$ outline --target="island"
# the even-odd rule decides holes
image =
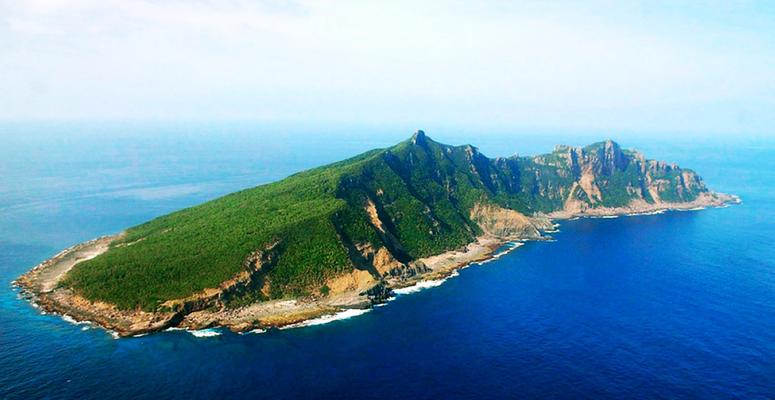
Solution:
[[[239,332],[289,326],[347,310],[365,309],[390,299],[395,290],[447,277],[461,267],[491,258],[504,244],[546,239],[558,220],[590,216],[598,217],[705,208],[739,202],[739,197],[710,191],[695,172],[669,163],[646,159],[640,152],[623,149],[610,139],[584,147],[557,146],[549,155],[488,158],[472,145],[454,146],[440,144],[418,130],[411,138],[388,148],[376,149],[339,162],[294,174],[284,179],[231,194],[151,220],[112,236],[102,237],[66,249],[14,281],[37,307],[80,321],[89,321],[126,337],[173,328],[194,330],[220,326]]]

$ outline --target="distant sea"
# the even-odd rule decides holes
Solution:
[[[375,147],[386,147],[410,136],[412,132],[350,128],[318,130],[313,127],[287,129],[239,124],[204,125],[91,123],[0,124],[0,399],[206,398],[415,398],[730,399],[775,399],[775,143],[772,139],[612,137],[626,147],[637,147],[649,157],[675,162],[698,171],[712,189],[740,195],[745,203],[728,208],[611,219],[584,219],[563,222],[553,242],[531,242],[492,262],[469,267],[440,285],[405,295],[360,316],[307,327],[241,335],[216,330],[200,332],[175,331],[128,339],[115,339],[106,331],[41,313],[19,297],[10,282],[36,264],[67,247],[239,189],[276,180],[303,169],[345,158]],[[582,145],[609,135],[537,135],[425,129],[432,138],[451,144],[473,143],[489,156],[549,152],[556,143]]]

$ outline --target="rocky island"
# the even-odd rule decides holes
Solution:
[[[692,209],[740,202],[737,197],[710,191],[695,172],[664,162],[646,159],[640,152],[622,149],[610,140],[583,147],[558,146],[551,154],[490,159],[473,147],[438,144],[419,130],[409,139],[389,148],[373,150],[340,162],[301,172],[282,180],[235,193],[151,220],[114,236],[104,237],[71,247],[32,269],[15,282],[38,307],[79,320],[93,322],[126,337],[175,327],[193,329],[222,326],[238,332],[291,325],[344,310],[368,308],[391,297],[393,290],[448,276],[460,267],[490,258],[505,243],[546,238],[545,232],[554,229],[556,220],[576,217],[650,213],[673,209]]]

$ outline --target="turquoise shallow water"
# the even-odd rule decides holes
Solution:
[[[0,383],[0,398],[208,398],[212,397],[353,398],[774,398],[775,394],[775,268],[772,243],[775,236],[775,148],[771,141],[738,141],[734,143],[622,141],[623,146],[637,146],[648,155],[698,170],[712,188],[741,195],[745,204],[722,209],[611,219],[589,219],[563,222],[555,242],[532,242],[493,262],[467,268],[440,286],[403,296],[362,316],[317,326],[259,334],[200,337],[179,331],[117,341],[104,331],[42,314],[19,298],[9,283],[25,270],[69,245],[119,230],[145,220],[241,188],[281,178],[296,171],[398,141],[408,135],[364,135],[330,132],[327,137],[301,136],[246,127],[106,126],[5,126],[1,128],[0,171]],[[555,142],[568,142],[567,137],[470,136],[441,134],[437,139],[454,143],[475,142],[489,156],[548,151]]]

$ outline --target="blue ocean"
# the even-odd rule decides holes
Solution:
[[[98,123],[0,124],[0,399],[206,398],[357,398],[450,399],[454,398],[687,399],[775,399],[775,140],[765,138],[731,139],[632,136],[612,137],[625,147],[636,147],[650,158],[666,160],[698,171],[712,189],[740,195],[744,204],[723,208],[610,219],[583,219],[562,222],[552,242],[530,242],[492,262],[471,266],[438,286],[403,295],[360,316],[307,327],[240,335],[224,331],[192,332],[176,331],[118,340],[104,330],[43,314],[20,296],[10,283],[23,272],[67,247],[239,189],[273,181],[304,169],[345,158],[373,148],[389,146],[409,137],[413,129],[284,127],[244,124]],[[514,134],[425,128],[433,139],[450,144],[473,143],[489,156],[549,152],[555,144],[582,145],[607,138],[599,135]]]

